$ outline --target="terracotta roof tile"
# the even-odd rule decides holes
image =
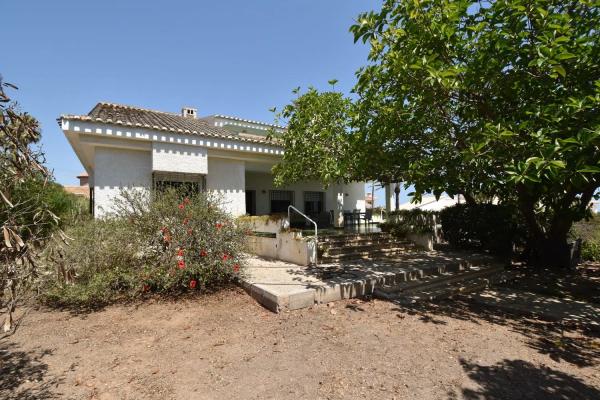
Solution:
[[[68,119],[95,122],[107,123],[125,126],[131,126],[144,127],[157,130],[172,132],[181,132],[199,136],[214,137],[236,140],[246,142],[261,143],[277,145],[279,144],[277,139],[268,140],[270,139],[256,137],[254,138],[239,136],[219,127],[213,126],[204,120],[195,118],[186,118],[178,114],[146,109],[130,106],[103,102],[99,102],[86,116],[74,115],[63,115],[60,119]]]

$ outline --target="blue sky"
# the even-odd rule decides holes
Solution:
[[[291,91],[295,86],[328,88],[327,80],[334,78],[340,80],[335,88],[348,92],[353,85],[355,70],[366,62],[367,47],[354,43],[348,29],[360,12],[379,8],[382,0],[339,0],[171,1],[111,0],[95,1],[68,0],[4,1],[2,6],[4,38],[8,40],[0,64],[0,72],[6,81],[18,85],[19,91],[10,93],[24,109],[40,120],[43,131],[43,147],[57,180],[64,184],[73,184],[82,167],[55,121],[60,114],[86,114],[99,100],[176,112],[184,105],[196,107],[201,116],[218,113],[271,122],[273,117],[268,108],[286,104],[292,97]],[[379,194],[378,203],[385,199]]]

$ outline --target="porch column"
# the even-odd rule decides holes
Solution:
[[[332,211],[333,215],[333,223],[334,227],[343,227],[343,217],[344,195],[342,185],[334,184],[336,185],[332,185],[328,188],[327,195],[326,204],[328,209]]]
[[[394,200],[395,195],[394,190],[395,185],[393,184],[388,184],[386,185],[385,186],[385,202],[386,212],[389,213],[393,210],[394,204],[395,198]]]

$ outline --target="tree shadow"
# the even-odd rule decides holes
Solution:
[[[466,321],[478,324],[484,321],[509,327],[511,331],[519,333],[525,337],[525,343],[531,348],[542,354],[546,354],[556,362],[565,362],[581,367],[600,365],[600,346],[598,346],[599,332],[592,330],[586,330],[565,322],[547,321],[532,317],[527,317],[502,311],[502,310],[473,303],[466,298],[458,298],[451,301],[447,300],[434,303],[419,303],[408,305],[400,305],[392,310],[417,316],[425,323],[434,323],[439,324],[445,322],[439,318],[444,317]]]
[[[600,399],[600,390],[590,386],[578,378],[562,372],[545,367],[539,367],[522,360],[510,360],[506,359],[491,366],[484,366],[461,359],[460,364],[470,379],[479,385],[479,389],[462,388],[462,394],[465,399],[485,399],[489,400],[512,399]],[[457,398],[454,394],[449,393],[449,398]]]
[[[25,352],[18,349],[15,343],[5,341],[0,343],[0,398],[6,400],[50,399],[59,398],[59,395],[53,392],[52,388],[62,382],[62,378],[47,378],[48,366],[43,361],[44,357],[51,354],[51,350],[41,350],[34,352]]]

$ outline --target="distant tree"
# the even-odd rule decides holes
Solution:
[[[410,1],[386,0],[380,11],[361,14],[351,31],[356,39],[370,44],[369,63],[358,71],[354,101],[345,107],[348,111],[346,127],[333,124],[338,132],[335,144],[331,142],[328,104],[322,97],[333,98],[337,94],[308,92],[283,109],[290,124],[283,136],[287,154],[276,170],[278,181],[286,181],[291,175],[288,169],[295,168],[309,176],[337,179],[378,179],[385,182],[402,181],[414,186],[417,200],[424,193],[463,195],[469,203],[497,198],[518,208],[528,228],[528,255],[531,261],[546,265],[566,265],[569,261],[567,235],[574,221],[587,217],[588,205],[600,185],[600,14],[598,0],[526,0],[468,1],[432,0]],[[309,138],[315,149],[334,146],[345,150],[337,153],[318,152],[310,147],[298,121],[309,121],[311,132]]]
[[[33,147],[40,139],[41,135],[38,122],[28,114],[20,111],[16,105],[6,94],[4,89],[8,87],[17,88],[0,80],[0,228],[2,236],[0,242],[0,313],[5,314],[3,329],[5,333],[13,329],[13,314],[22,294],[26,292],[37,276],[36,261],[36,253],[58,224],[58,217],[51,211],[44,188],[48,185],[50,174],[43,164],[43,155],[40,150]],[[33,186],[37,190],[29,190]]]

